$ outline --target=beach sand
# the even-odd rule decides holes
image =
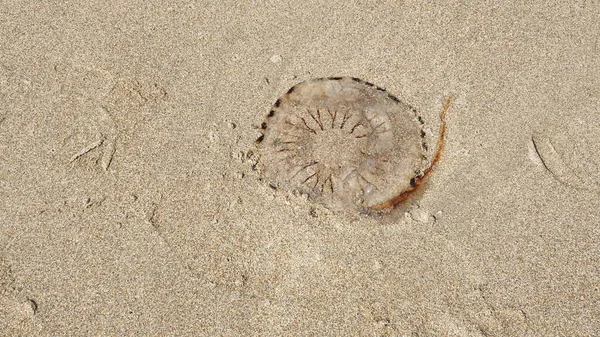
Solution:
[[[84,5],[15,1],[0,8],[0,336],[110,336],[600,336],[600,2],[591,0],[575,3],[556,1],[523,6],[476,2],[443,5],[376,1],[304,1],[183,3],[130,1],[125,3],[91,2]],[[390,214],[377,216],[330,210],[300,194],[270,187],[255,166],[260,125],[275,100],[298,82],[326,76],[350,76],[373,82],[420,111],[430,144],[435,144],[442,105],[448,96],[454,98],[447,115],[446,147],[421,194]]]

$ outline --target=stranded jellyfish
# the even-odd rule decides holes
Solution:
[[[445,103],[440,115],[441,121],[437,146],[430,160],[427,156],[428,147],[425,141],[424,122],[415,109],[374,84],[356,78],[344,77],[330,77],[310,80],[295,85],[276,101],[261,126],[262,135],[257,139],[259,154],[259,166],[265,179],[272,185],[278,188],[308,195],[310,199],[331,208],[366,212],[383,210],[399,204],[418,188],[439,159],[443,146],[445,130],[445,115],[450,103],[450,97]]]

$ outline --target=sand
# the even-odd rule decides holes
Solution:
[[[478,3],[444,5],[373,1],[306,2],[302,1],[185,3],[147,2],[64,4],[17,1],[3,4],[0,13],[0,329],[2,336],[94,335],[110,336],[600,336],[600,51],[600,2],[590,0],[573,3],[557,1],[529,5]],[[430,143],[435,145],[442,103],[451,96],[444,153],[421,194],[387,216],[370,216],[330,210],[302,195],[271,189],[253,165],[260,124],[275,100],[296,83],[323,76],[353,76],[377,84],[420,111]]]

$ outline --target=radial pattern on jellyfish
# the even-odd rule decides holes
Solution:
[[[276,101],[261,126],[263,134],[257,139],[260,156],[259,162],[265,179],[278,188],[307,194],[311,199],[328,207],[359,210],[380,209],[394,204],[394,199],[415,187],[415,179],[422,177],[427,162],[422,119],[417,115],[416,110],[379,87],[356,78],[344,77],[314,79],[297,84]]]

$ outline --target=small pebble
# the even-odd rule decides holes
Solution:
[[[282,56],[278,54],[274,54],[270,59],[271,62],[274,63],[280,63],[282,60]]]

